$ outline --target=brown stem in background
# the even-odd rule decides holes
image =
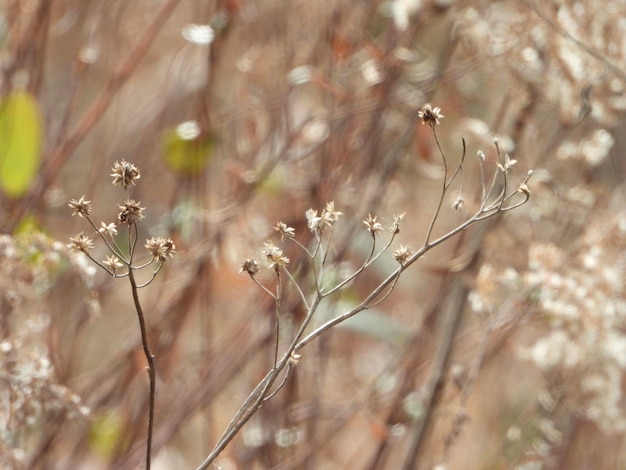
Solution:
[[[180,1],[181,0],[170,0],[164,4],[144,31],[143,35],[118,68],[113,74],[104,88],[94,100],[70,134],[44,157],[45,165],[42,169],[40,179],[14,213],[11,222],[12,228],[17,224],[29,208],[33,207],[41,200],[44,193],[55,179],[63,166],[85,137],[99,121],[109,107],[113,99],[129,78],[149,49],[158,33]]]

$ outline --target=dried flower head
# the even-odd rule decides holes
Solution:
[[[317,210],[312,209],[306,210],[305,216],[308,222],[308,226],[310,230],[314,232],[321,231],[322,227],[321,226],[322,218],[317,215]]]
[[[281,235],[282,240],[295,238],[295,229],[291,227],[288,227],[285,223],[281,222],[278,222],[274,228],[274,230],[278,231]]]
[[[67,246],[73,251],[77,251],[82,252],[89,255],[90,250],[94,247],[93,242],[89,237],[85,236],[83,232],[82,232],[70,238],[70,244]]]
[[[464,199],[461,193],[460,192],[453,202],[452,205],[453,210],[459,212],[462,210],[464,203]]]
[[[135,223],[140,220],[144,217],[142,213],[145,208],[140,206],[141,203],[133,200],[126,200],[123,205],[119,205],[119,208],[123,210],[118,214],[118,220],[122,223],[127,223],[130,225]]]
[[[336,211],[334,206],[334,202],[332,201],[327,203],[326,208],[322,211],[321,216],[318,216],[316,210],[312,209],[307,210],[305,214],[308,222],[308,226],[311,231],[319,233],[327,227],[332,227],[342,214],[342,212]]]
[[[298,354],[294,352],[296,351],[292,351],[289,357],[288,361],[291,366],[297,366],[301,357],[301,354]]]
[[[370,214],[368,214],[367,218],[363,220],[363,224],[365,225],[372,236],[374,236],[379,232],[383,231],[384,229],[381,223],[377,222],[377,216],[373,216]]]
[[[121,262],[121,261],[118,257],[114,255],[106,256],[106,260],[102,262],[103,265],[108,266],[113,274],[117,274],[115,273],[124,266]]]
[[[269,268],[278,271],[281,267],[285,267],[289,262],[289,258],[285,257],[282,250],[274,245],[272,242],[267,242],[264,244],[265,248],[262,252],[269,262]]]
[[[327,203],[326,208],[322,212],[322,218],[327,226],[332,226],[336,222],[343,213],[335,210],[334,200]]]
[[[402,245],[393,252],[394,259],[403,266],[407,262],[409,258],[413,253],[413,251],[411,247],[407,245]]]
[[[517,162],[517,160],[513,159],[511,159],[509,155],[505,153],[505,161],[504,165],[503,165],[499,163],[497,165],[500,170],[504,173],[507,173]]]
[[[240,272],[246,272],[250,275],[253,276],[260,270],[257,260],[253,258],[247,258],[249,259],[244,260],[240,269]]]
[[[145,246],[153,257],[155,259],[164,262],[166,261],[168,257],[173,257],[176,251],[175,243],[169,238],[166,239],[162,237],[152,237],[146,241]]]
[[[101,226],[99,230],[100,233],[102,234],[106,233],[107,234],[112,238],[118,234],[118,232],[115,224],[114,223],[106,224],[105,222],[101,222]]]
[[[524,183],[520,185],[517,191],[523,194],[527,197],[530,197],[531,193],[529,188],[527,184]]]
[[[418,113],[419,118],[421,119],[423,124],[426,124],[433,128],[441,122],[438,120],[444,118],[439,107],[432,107],[430,103],[426,103],[421,109]]]
[[[116,161],[112,169],[113,173],[109,175],[113,177],[112,185],[122,187],[126,189],[130,186],[135,184],[136,180],[140,179],[140,173],[138,169],[135,165],[124,160],[120,162]]]
[[[399,215],[394,215],[394,221],[389,230],[393,233],[391,234],[397,235],[400,231],[400,222],[404,217],[406,213],[403,213]]]
[[[92,209],[91,205],[91,201],[85,199],[84,195],[77,200],[72,198],[67,205],[72,209],[72,216],[77,215],[80,217],[86,217],[90,215]]]

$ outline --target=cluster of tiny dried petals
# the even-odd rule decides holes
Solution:
[[[131,225],[144,218],[143,211],[145,208],[140,205],[141,203],[134,200],[126,200],[123,205],[119,205],[119,208],[123,210],[118,214],[118,220],[122,223],[126,223]]]
[[[321,232],[326,228],[334,225],[342,214],[343,213],[335,210],[334,202],[332,201],[327,203],[326,208],[322,211],[320,216],[317,215],[317,210],[311,209],[307,210],[305,214],[308,224],[309,229],[314,232]]]
[[[249,259],[244,260],[240,269],[240,272],[246,272],[250,275],[253,276],[257,273],[259,272],[260,268],[258,263],[256,259],[252,258],[247,258]]]
[[[135,184],[136,180],[140,179],[140,174],[139,170],[135,165],[124,160],[120,161],[122,162],[116,161],[114,164],[111,175],[113,179],[112,185],[123,187],[125,190],[130,186]]]
[[[452,204],[452,209],[458,212],[462,210],[464,203],[464,199],[461,193],[459,193],[457,197],[455,199]]]
[[[294,351],[292,351],[288,359],[289,364],[292,366],[297,366],[301,357],[301,354],[298,354]]]
[[[111,238],[115,237],[118,233],[116,224],[112,223],[106,224],[105,222],[101,222],[101,226],[98,231],[102,234],[106,233]]]
[[[505,153],[505,160],[504,164],[498,163],[497,165],[501,172],[506,173],[517,163],[517,160],[513,159],[511,159],[509,155]]]
[[[382,224],[377,221],[377,216],[373,216],[370,214],[368,214],[367,218],[363,220],[363,224],[367,227],[367,230],[372,234],[370,235],[375,236],[378,232],[382,232],[384,229],[382,225]]]
[[[86,217],[90,215],[92,210],[91,201],[85,199],[84,195],[77,200],[72,198],[67,205],[72,209],[72,216],[77,215],[80,217]]]
[[[172,258],[176,252],[176,248],[174,243],[171,238],[156,237],[152,237],[146,241],[145,247],[146,247],[154,259],[162,262],[166,261],[168,257]]]
[[[411,247],[407,245],[402,245],[393,252],[393,256],[396,261],[402,265],[406,264],[408,260],[413,253],[413,251]]]
[[[81,232],[70,238],[70,244],[67,246],[73,251],[78,251],[89,255],[91,248],[92,250],[94,246],[93,241],[82,232]]]
[[[393,224],[391,225],[390,230],[392,234],[397,235],[400,231],[400,222],[404,217],[406,213],[402,213],[402,214],[393,216],[394,220]]]
[[[118,257],[114,255],[106,256],[106,260],[102,261],[102,264],[106,266],[110,269],[113,274],[116,274],[124,265]]]
[[[444,115],[441,114],[441,109],[438,107],[432,107],[430,103],[426,103],[421,109],[418,113],[418,117],[422,120],[422,123],[428,125],[432,128],[440,124],[440,119],[444,118]]]
[[[274,231],[275,230],[280,233],[281,237],[282,240],[295,238],[295,229],[286,225],[286,224],[282,222],[278,222],[274,227]]]
[[[265,248],[262,252],[269,262],[269,268],[276,271],[288,264],[290,260],[284,255],[282,250],[276,246],[271,242],[267,242],[264,244]]]

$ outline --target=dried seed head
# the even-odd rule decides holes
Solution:
[[[140,173],[138,169],[135,165],[124,160],[120,162],[116,161],[112,169],[113,173],[109,176],[113,176],[113,185],[122,187],[125,189],[132,185],[135,185],[136,180],[140,179]]]
[[[459,193],[459,194],[452,204],[452,208],[459,213],[462,209],[464,204],[464,199],[461,193]]]
[[[119,205],[119,208],[123,210],[118,214],[118,220],[122,223],[126,223],[131,225],[144,218],[143,211],[145,208],[140,206],[141,203],[133,200],[126,200],[123,205]]]
[[[257,260],[253,258],[247,258],[249,259],[244,260],[240,269],[240,272],[246,272],[250,275],[253,276],[260,270]]]
[[[400,231],[400,222],[404,217],[406,213],[403,213],[399,215],[394,215],[394,221],[389,230],[393,233],[391,234],[397,235]]]
[[[277,271],[282,267],[284,267],[290,262],[289,258],[285,257],[282,250],[274,245],[272,242],[267,242],[264,244],[265,248],[262,252],[269,262],[270,269]]]
[[[413,253],[413,251],[411,247],[407,245],[402,245],[393,252],[394,259],[403,266],[407,262],[409,258]]]
[[[118,233],[116,226],[114,223],[106,224],[105,222],[101,222],[101,226],[99,230],[100,233],[104,234],[104,233],[108,234],[111,238],[115,237]]]
[[[281,222],[278,222],[274,228],[274,230],[278,231],[281,235],[282,240],[295,238],[295,229],[291,227],[288,227],[285,223]]]
[[[77,215],[80,217],[86,217],[90,215],[92,210],[91,201],[85,199],[84,194],[80,199],[76,200],[77,199],[71,199],[67,205],[72,209],[72,216]]]
[[[145,246],[153,257],[155,259],[164,262],[166,261],[168,257],[173,257],[176,251],[175,243],[170,239],[166,239],[162,237],[152,237],[146,241]]]
[[[383,231],[384,229],[381,223],[377,222],[377,216],[373,216],[369,213],[367,218],[363,220],[363,223],[367,228],[373,237],[375,237],[377,233]]]
[[[114,275],[116,274],[118,270],[122,268],[124,266],[121,262],[121,261],[117,256],[111,255],[112,256],[107,256],[106,260],[101,262],[103,263],[102,264],[108,267]]]
[[[432,107],[430,103],[426,103],[421,109],[418,113],[419,118],[421,119],[423,124],[426,124],[433,128],[441,123],[439,120],[445,117],[441,113],[441,109],[438,107]]]
[[[70,238],[70,243],[68,246],[70,250],[74,251],[78,251],[89,255],[91,249],[94,247],[93,242],[89,237],[85,236],[83,232],[82,232]]]
[[[317,215],[317,211],[313,209],[310,209],[306,211],[305,215],[307,219],[309,229],[313,232],[321,233],[326,227],[332,227],[337,221],[342,214],[342,212],[336,211],[334,206],[334,202],[332,201],[327,203],[326,208],[322,212],[320,216]]]

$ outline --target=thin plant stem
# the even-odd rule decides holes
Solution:
[[[280,335],[280,312],[282,293],[282,282],[280,272],[280,270],[277,266],[276,271],[277,283],[276,287],[275,306],[275,346],[274,353],[273,368],[276,368],[278,360],[278,354]]]
[[[133,269],[130,269],[128,273],[129,280],[131,287],[133,299],[139,323],[141,335],[142,347],[148,364],[147,369],[149,377],[149,386],[150,390],[149,395],[148,426],[146,444],[146,470],[150,470],[151,460],[151,454],[154,420],[154,413],[156,390],[155,363],[154,356],[151,351],[149,345],[145,318],[138,294],[138,286],[135,279]]]
[[[441,155],[444,167],[444,174],[443,178],[442,189],[435,213],[432,218],[427,233],[424,244],[428,245],[435,224],[439,216],[440,211],[447,191],[447,174],[448,170],[446,157],[442,149],[434,126],[431,126],[432,131],[440,154]]]

